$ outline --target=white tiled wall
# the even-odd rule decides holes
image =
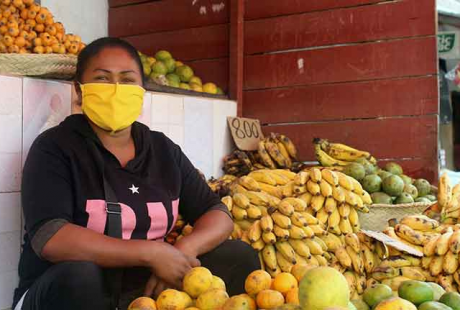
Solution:
[[[8,309],[11,305],[13,291],[18,281],[17,267],[22,237],[22,224],[20,204],[20,188],[22,165],[33,141],[43,131],[58,124],[71,113],[72,91],[71,84],[25,78],[19,78],[0,76],[0,310]],[[222,175],[221,166],[222,158],[231,151],[232,145],[226,122],[226,117],[236,115],[236,102],[188,97],[158,93],[146,93],[143,112],[139,120],[154,130],[161,131],[181,147],[197,168],[204,172],[207,177]],[[78,110],[74,107],[74,113]]]

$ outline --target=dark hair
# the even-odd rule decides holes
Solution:
[[[139,67],[140,72],[142,76],[142,82],[144,83],[143,65],[137,50],[129,43],[121,39],[112,37],[106,37],[95,40],[91,43],[82,50],[78,57],[78,61],[76,71],[75,80],[81,83],[83,74],[87,67],[89,62],[93,57],[97,56],[100,52],[106,48],[120,48],[127,52],[135,61]]]

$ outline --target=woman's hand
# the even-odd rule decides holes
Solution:
[[[147,258],[147,264],[151,269],[153,274],[159,279],[176,288],[181,288],[183,279],[186,273],[192,268],[200,266],[199,260],[194,257],[189,256],[172,246],[164,242],[155,242],[155,245],[151,247],[151,250]]]
[[[144,296],[151,297],[155,299],[157,299],[160,294],[165,290],[171,287],[166,284],[166,283],[153,274],[152,274],[146,285],[144,293]],[[182,289],[177,287],[176,287],[178,289]]]

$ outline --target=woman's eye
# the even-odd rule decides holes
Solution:
[[[122,83],[127,84],[131,84],[137,82],[135,80],[131,79],[124,79],[123,78]]]
[[[107,77],[103,76],[98,76],[94,78],[96,79],[94,80],[104,81],[108,80]]]

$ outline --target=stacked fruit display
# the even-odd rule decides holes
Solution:
[[[213,83],[207,83],[203,84],[202,80],[199,77],[195,76],[193,69],[189,66],[181,62],[174,59],[170,52],[162,50],[156,53],[155,57],[145,55],[139,52],[144,70],[144,74],[147,79],[158,84],[188,90],[199,92],[203,92],[211,94],[217,94],[222,95],[223,93],[222,89],[218,87]]]
[[[85,46],[78,35],[66,34],[64,27],[60,22],[56,22],[52,14],[47,8],[43,7],[31,0],[2,0],[0,7],[0,53],[15,53],[26,54],[30,53],[41,54],[66,54],[77,55]]]
[[[438,208],[441,209],[441,219],[443,223],[455,224],[459,223],[460,219],[460,183],[452,187],[450,180],[446,172],[440,177],[438,196]]]
[[[359,150],[351,147],[344,144],[338,143],[332,143],[326,139],[316,138],[313,141],[315,152],[316,157],[320,164],[325,167],[333,167],[335,166],[342,167],[346,166],[351,163],[355,162],[359,162],[367,166],[374,166],[377,164],[377,160],[368,152]]]
[[[297,160],[297,148],[288,136],[275,133],[271,133],[268,137],[266,137],[259,142],[257,151],[247,152],[236,150],[224,159],[223,171],[227,174],[239,176],[246,175],[251,171],[259,169],[275,169],[279,168],[284,169],[290,169],[294,171],[300,171],[301,165]]]

